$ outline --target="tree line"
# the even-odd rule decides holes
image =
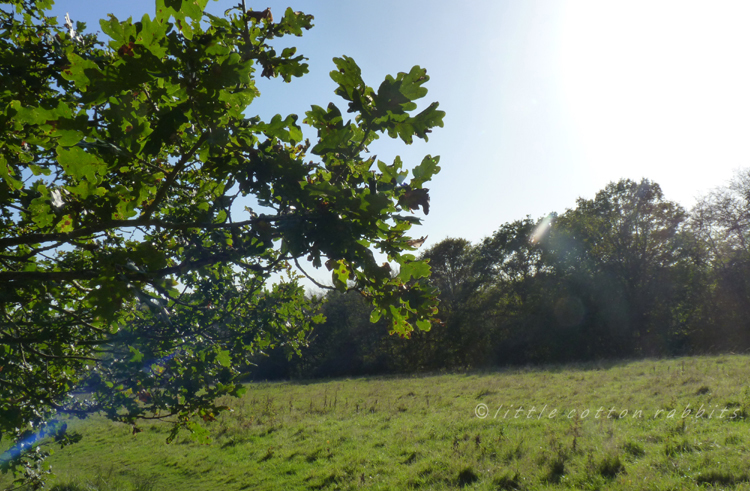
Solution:
[[[432,272],[429,282],[439,290],[439,322],[428,331],[414,331],[408,339],[390,336],[387,323],[370,324],[368,302],[356,293],[329,292],[323,309],[327,320],[314,330],[300,356],[288,356],[280,349],[257,358],[254,378],[325,377],[536,363],[555,363],[653,356],[667,356],[748,350],[750,340],[750,169],[737,173],[730,183],[707,194],[689,211],[665,197],[659,185],[644,178],[641,182],[625,179],[609,184],[592,199],[578,198],[575,208],[538,219],[526,218],[501,225],[492,235],[476,243],[460,238],[448,238],[426,250],[420,258],[429,260]]]

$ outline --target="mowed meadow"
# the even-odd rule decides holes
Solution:
[[[96,418],[68,423],[85,436],[81,443],[55,452],[50,461],[56,476],[50,483],[53,491],[307,489],[592,489],[654,490],[711,489],[750,489],[750,356],[727,355],[400,377],[250,384],[243,398],[225,401],[232,409],[206,425],[212,438],[209,444],[195,443],[186,432],[167,446],[168,425],[157,422],[142,422],[138,434],[130,427]],[[0,483],[8,487],[8,476],[2,476]]]

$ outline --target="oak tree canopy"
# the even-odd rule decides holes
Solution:
[[[294,273],[303,258],[317,268],[328,267],[336,289],[356,289],[373,303],[372,320],[388,316],[394,332],[407,336],[413,328],[428,329],[437,304],[434,290],[419,279],[429,275],[429,266],[410,253],[418,243],[408,232],[421,221],[414,212],[429,212],[427,182],[439,170],[437,157],[428,156],[410,170],[398,159],[382,163],[367,148],[383,134],[409,144],[443,122],[437,102],[418,112],[416,101],[426,95],[427,72],[419,67],[386,78],[376,89],[367,85],[351,57],[335,58],[331,76],[345,105],[312,106],[304,117],[277,115],[266,121],[253,115],[253,101],[261,95],[254,82],[258,76],[290,81],[307,73],[306,59],[293,48],[276,51],[273,40],[283,36],[299,36],[312,27],[313,16],[298,12],[252,11],[242,3],[218,17],[204,11],[207,0],[156,0],[155,14],[137,20],[103,19],[99,26],[108,39],[86,33],[83,23],[49,17],[52,0],[14,0],[0,10],[0,208],[0,438],[14,440],[14,452],[0,463],[5,470],[23,465],[32,479],[41,471],[33,451],[41,437],[54,436],[61,444],[72,439],[53,415],[102,412],[112,419],[135,425],[146,417],[174,422],[174,433],[185,427],[201,438],[200,418],[210,421],[221,408],[216,398],[242,392],[235,378],[247,369],[249,356],[276,345],[298,350],[311,326],[320,319]],[[304,138],[301,123],[309,125],[312,141]],[[391,264],[377,260],[374,251],[381,253]]]

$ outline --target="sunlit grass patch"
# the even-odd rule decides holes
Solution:
[[[750,357],[724,356],[533,368],[422,376],[348,379],[298,383],[265,383],[250,385],[244,398],[224,401],[232,409],[207,426],[213,438],[211,445],[197,445],[184,433],[170,445],[165,444],[167,425],[152,423],[142,425],[143,432],[134,435],[130,428],[97,418],[71,424],[85,435],[83,443],[58,452],[51,458],[59,491],[84,486],[91,491],[137,489],[136,476],[153,477],[153,490],[273,489],[508,489],[531,490],[554,489],[749,489],[750,449],[746,435],[750,427],[745,411],[750,410]],[[106,488],[101,469],[110,469],[118,488]]]

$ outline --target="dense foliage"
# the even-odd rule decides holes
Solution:
[[[608,185],[592,199],[579,199],[575,208],[537,220],[528,218],[501,225],[493,235],[476,244],[457,238],[446,239],[422,253],[432,268],[430,282],[440,291],[440,325],[427,332],[414,333],[409,343],[387,337],[387,327],[381,324],[376,332],[362,330],[366,305],[358,298],[333,293],[325,310],[328,321],[314,329],[311,345],[298,360],[285,361],[277,355],[261,362],[256,377],[331,376],[535,363],[553,363],[602,359],[747,351],[750,344],[750,171],[743,171],[727,186],[710,192],[689,212],[665,198],[656,182],[623,180]]]
[[[216,397],[241,392],[234,379],[248,368],[249,356],[278,345],[291,352],[303,345],[311,325],[322,320],[291,272],[300,257],[329,270],[336,289],[357,291],[374,307],[373,319],[386,318],[390,330],[406,336],[413,328],[428,329],[437,304],[432,287],[420,280],[430,272],[427,264],[407,252],[416,249],[407,231],[421,220],[411,212],[429,210],[428,180],[439,170],[438,159],[428,156],[409,173],[399,158],[389,164],[368,155],[368,148],[382,133],[408,144],[443,123],[435,102],[416,114],[416,100],[426,96],[427,73],[420,67],[386,78],[377,90],[366,85],[351,57],[336,58],[332,77],[351,117],[334,105],[312,106],[304,121],[318,136],[306,141],[296,115],[277,115],[266,122],[248,112],[258,95],[255,75],[288,81],[307,73],[307,65],[294,48],[274,49],[273,39],[300,34],[312,27],[313,16],[287,9],[276,21],[270,10],[254,12],[242,3],[219,18],[203,11],[207,1],[156,0],[155,14],[136,21],[110,18],[100,22],[106,43],[66,17],[64,26],[46,14],[52,0],[14,0],[0,10],[0,304],[0,439],[11,438],[17,446],[2,460],[3,470],[23,466],[32,480],[40,476],[38,439],[54,435],[61,444],[72,440],[52,418],[54,414],[84,415],[101,410],[111,419],[134,424],[142,418],[169,418],[176,432],[183,427],[201,435],[195,416],[210,420],[220,409]],[[380,252],[397,267],[377,262],[373,251]]]

